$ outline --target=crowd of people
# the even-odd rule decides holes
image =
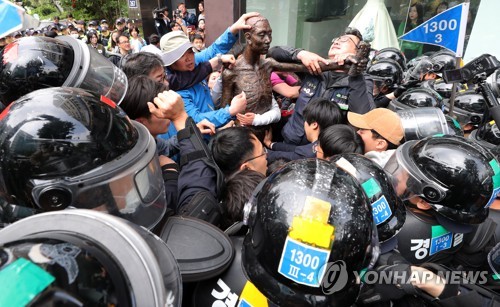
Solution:
[[[204,10],[200,1],[198,17],[188,13],[181,2],[170,20],[168,7],[156,10],[156,33],[146,43],[133,21],[118,17],[111,32],[106,20],[62,26],[56,18],[47,33],[36,39],[12,36],[1,51],[0,102],[6,107],[0,115],[0,220],[7,227],[0,231],[0,272],[0,280],[30,277],[22,274],[5,275],[25,261],[42,268],[45,283],[31,296],[17,296],[21,303],[82,302],[92,305],[135,303],[174,306],[252,305],[263,306],[500,306],[500,204],[497,199],[500,188],[500,134],[487,108],[498,105],[499,84],[487,84],[483,75],[461,81],[460,87],[442,81],[447,71],[455,68],[455,55],[445,49],[424,53],[411,48],[371,50],[358,30],[350,27],[332,41],[326,57],[294,46],[272,46],[272,28],[266,17],[258,13],[245,13],[209,46],[203,46]],[[195,250],[209,238],[206,233],[188,236],[187,226],[199,222],[222,240],[228,236],[230,255],[216,274],[213,258],[203,270],[195,271],[180,250],[207,257],[212,250]],[[140,263],[156,273],[144,277],[144,286],[115,280],[115,274],[135,279],[121,255],[104,257],[108,253],[121,253],[96,230],[82,229],[87,222],[102,230],[111,225],[110,237],[125,245],[132,258],[143,248],[148,260]],[[128,225],[96,213],[79,213],[65,208],[99,211],[125,219]],[[20,235],[28,220],[47,230]],[[82,54],[86,43],[91,59],[71,62]],[[407,24],[422,15],[412,5]],[[149,299],[135,293],[155,288]],[[496,66],[487,73],[500,69],[500,63],[493,57],[488,60]],[[57,230],[57,217],[75,222],[66,222]],[[14,299],[14,290],[5,290],[5,298]],[[50,54],[65,51],[66,58]],[[123,289],[134,293],[133,298],[122,293]],[[180,242],[168,241],[177,234]],[[236,43],[242,34],[245,44]],[[482,279],[470,279],[476,272]],[[67,296],[56,295],[63,288]],[[173,222],[186,226],[175,229]],[[26,36],[39,35],[27,30]]]

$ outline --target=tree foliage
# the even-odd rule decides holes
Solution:
[[[68,13],[72,13],[75,19],[82,19],[87,21],[92,20],[97,20],[106,19],[110,25],[114,24],[114,20],[119,17],[123,17],[128,15],[128,4],[126,0],[60,0],[59,3],[64,10],[61,14],[52,0],[30,0],[30,6],[34,9],[30,10],[32,14],[37,13],[40,17],[40,19],[52,19],[55,15],[60,16],[61,19],[64,19]]]

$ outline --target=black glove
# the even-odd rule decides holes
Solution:
[[[393,94],[395,97],[396,98],[400,97],[407,89],[407,88],[402,86],[398,86],[393,92]]]
[[[397,98],[402,95],[405,91],[416,86],[419,82],[418,80],[409,80],[400,85],[397,86],[393,93],[396,98]]]
[[[365,276],[366,278],[358,298],[359,302],[366,305],[380,302],[384,302],[392,300],[397,300],[407,295],[417,295],[420,291],[412,285],[410,281],[411,273],[410,264],[404,263],[397,263],[399,264],[386,265],[382,265],[370,270],[376,272],[377,280],[374,282],[372,273],[366,272]],[[384,277],[388,279],[387,282],[384,282]]]

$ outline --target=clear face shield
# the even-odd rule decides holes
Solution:
[[[403,200],[408,200],[417,196],[425,198],[425,200],[431,203],[438,203],[446,198],[448,190],[433,182],[429,182],[429,180],[414,164],[413,166],[409,159],[409,150],[416,141],[410,141],[398,147],[396,151],[385,165],[384,170],[390,174],[392,178],[394,188],[398,196]]]
[[[126,76],[122,71],[94,49],[80,40],[77,40],[70,37],[62,36],[57,38],[70,44],[74,51],[75,60],[71,71],[63,86],[70,87],[76,87],[99,93],[120,104],[126,93],[128,86],[128,80]]]
[[[430,58],[426,57],[424,57],[419,61],[413,69],[409,70],[408,69],[409,74],[408,77],[412,80],[422,80],[426,73],[432,73],[438,70],[439,68]]]
[[[420,108],[416,108],[399,110],[397,112],[401,120],[404,131],[405,139],[406,141],[415,140],[419,140],[423,138],[437,134],[450,134],[444,113],[438,108],[432,107],[424,107]]]
[[[496,246],[491,249],[488,255],[488,262],[491,269],[495,275],[500,276],[500,244],[499,242]]]
[[[56,210],[65,208],[91,209],[111,214],[128,220],[136,224],[151,229],[161,220],[166,210],[166,200],[162,174],[156,152],[156,143],[145,127],[136,122],[132,122],[139,133],[139,137],[137,143],[132,150],[112,161],[78,176],[62,178],[52,180],[34,179],[30,181],[33,186],[32,195],[38,206],[47,210]]]
[[[471,124],[475,125],[479,125],[482,120],[485,109],[487,104],[483,97],[479,95],[473,94],[458,97],[455,101],[455,106],[453,110],[453,114],[461,125]],[[445,112],[449,113],[450,107],[450,103],[447,101],[444,105]]]

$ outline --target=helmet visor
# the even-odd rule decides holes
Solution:
[[[448,190],[437,184],[428,181],[424,174],[421,173],[417,166],[413,165],[409,160],[409,148],[417,141],[410,141],[399,147],[386,164],[384,168],[392,177],[394,189],[399,197],[403,200],[408,200],[416,196],[423,197],[427,202],[436,203],[442,200],[446,197]]]
[[[417,140],[437,134],[449,134],[446,119],[443,113],[439,108],[431,107],[424,107],[422,108],[418,108],[399,110],[397,112],[401,120],[404,131],[405,139],[406,141],[413,140]]]
[[[101,94],[120,104],[126,93],[128,85],[127,78],[123,71],[110,62],[109,60],[100,54],[93,48],[87,45],[90,55],[90,64],[84,79],[79,87],[85,89],[100,93]]]
[[[149,229],[153,228],[162,218],[166,210],[166,201],[162,173],[156,153],[156,146],[154,140],[142,125],[134,123],[140,135],[139,140],[134,148],[127,153],[114,160],[86,173],[73,177],[61,178],[50,180],[36,179],[32,180],[33,187],[32,192],[33,198],[39,207],[49,210],[63,209],[65,206],[82,209],[91,209],[108,213],[121,217]]]
[[[488,262],[490,267],[494,274],[495,274],[500,277],[500,243],[498,243],[495,247],[491,249],[488,255]]]
[[[76,87],[96,92],[109,98],[118,104],[122,101],[126,93],[128,86],[128,81],[125,74],[105,57],[99,53],[93,48],[79,40],[74,39],[70,37],[62,36],[59,39],[64,41],[70,44],[74,51],[75,59],[72,70],[63,86]]]
[[[460,108],[460,106],[456,105],[453,110],[453,114],[456,118],[456,119],[461,125],[465,125],[470,123],[476,125],[478,125],[481,121],[483,116],[483,112],[478,112],[476,113],[466,110]],[[448,101],[444,106],[445,112],[449,114],[450,106],[449,102]]]

